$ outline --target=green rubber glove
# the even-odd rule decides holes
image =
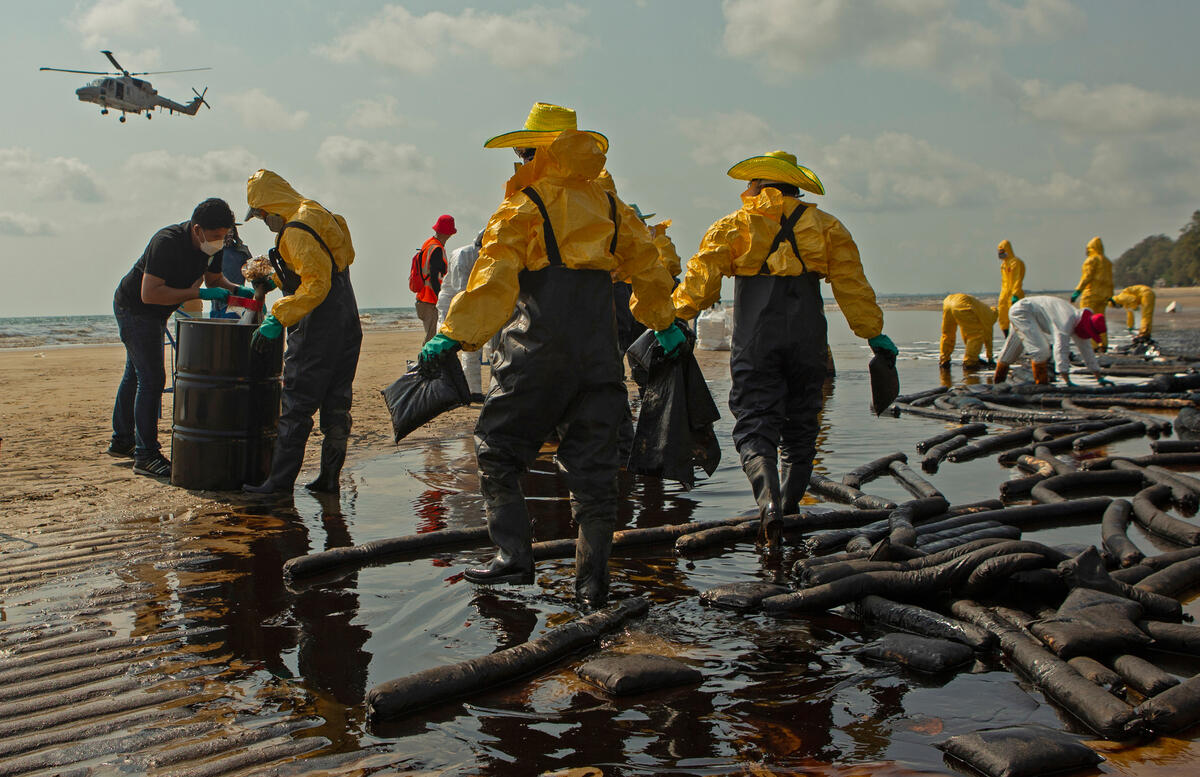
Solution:
[[[868,344],[873,350],[878,351],[880,350],[889,352],[894,355],[898,354],[898,349],[887,335],[882,333],[868,340]]]
[[[218,287],[205,287],[198,290],[199,299],[209,301],[227,302],[230,292],[226,289]]]
[[[1103,376],[1097,376],[1097,383],[1101,386],[1113,386],[1115,385],[1113,381]]]
[[[1074,303],[1078,300],[1082,293],[1082,290],[1077,289],[1071,294],[1070,301]]]
[[[1014,304],[1018,302],[1019,301],[1019,297],[1015,295],[1014,294],[1011,298],[1010,302]]]
[[[461,347],[459,342],[444,334],[438,333],[427,342],[423,346],[418,356],[418,362],[424,362],[436,359],[444,353],[451,352]]]
[[[245,299],[253,298],[254,294],[253,288],[244,286],[240,286],[232,291],[232,295],[242,298],[247,298]]]
[[[284,328],[281,322],[271,314],[268,314],[261,324],[251,337],[251,346],[254,351],[260,353],[265,352],[269,346],[270,342],[280,338]]]
[[[673,324],[666,329],[659,331],[655,331],[655,336],[663,350],[665,355],[669,358],[675,358],[678,354],[681,348],[686,342],[686,334],[678,327]]]
[[[266,292],[274,290],[277,288],[272,278],[268,276],[252,281],[252,287],[257,288],[261,286]]]

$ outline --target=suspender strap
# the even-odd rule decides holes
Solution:
[[[326,253],[329,257],[331,261],[332,272],[339,272],[334,256],[327,245],[315,230],[305,223],[298,221],[290,221],[285,223],[284,227],[277,236],[276,245],[277,249],[287,228],[298,228],[312,236]]]
[[[550,266],[563,266],[559,248],[545,204],[538,193],[530,186],[521,190],[537,207],[543,219],[545,245]]]
[[[780,246],[784,240],[788,241],[801,264],[804,272],[808,272],[807,267],[800,253],[795,239],[794,230],[796,225],[808,206],[804,203],[799,203],[789,216],[781,217],[780,228],[775,236],[762,265],[759,272],[760,275],[770,275],[768,263],[769,258]]]
[[[614,231],[612,239],[610,243],[609,250],[610,255],[615,253],[617,245],[619,229],[619,219],[614,196],[611,192],[607,193],[610,204],[610,219],[614,224]]]

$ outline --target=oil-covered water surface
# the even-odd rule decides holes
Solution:
[[[280,682],[304,688],[323,724],[313,730],[344,750],[375,749],[401,755],[412,768],[458,774],[532,775],[571,767],[598,766],[607,774],[953,774],[933,745],[951,735],[1008,724],[1033,723],[1074,728],[1041,694],[997,662],[981,662],[951,675],[930,677],[859,660],[854,651],[879,633],[849,618],[742,615],[703,608],[697,594],[725,582],[774,579],[779,573],[748,542],[690,560],[676,557],[669,547],[615,555],[611,565],[614,598],[637,594],[653,602],[649,615],[605,642],[604,651],[649,652],[675,657],[703,671],[699,686],[624,698],[611,698],[575,677],[579,658],[550,668],[538,676],[383,724],[368,725],[363,702],[366,689],[386,680],[496,651],[523,642],[573,618],[573,560],[539,562],[535,586],[479,588],[461,579],[461,570],[490,556],[490,548],[405,560],[287,589],[278,574],[283,560],[308,552],[407,534],[484,524],[471,438],[463,437],[428,445],[399,446],[394,454],[360,463],[347,473],[342,498],[322,501],[298,493],[293,508],[255,518],[251,556],[232,555],[211,565],[208,596],[229,606],[231,648],[266,702]],[[915,457],[914,443],[948,427],[936,419],[871,417],[866,369],[869,352],[833,313],[829,333],[839,374],[828,386],[817,470],[838,476],[854,466],[896,449]],[[730,441],[727,354],[705,371],[723,416],[717,426],[724,454],[720,469],[688,493],[674,483],[624,476],[619,529],[730,517],[755,507]],[[887,330],[901,347],[900,375],[905,391],[936,385],[936,313],[889,313]],[[536,540],[573,536],[565,490],[546,459],[525,479]],[[929,479],[954,503],[997,497],[999,483],[1013,474],[990,458],[945,466]],[[1172,740],[1151,750],[1113,754],[1103,771],[1133,774],[1182,774],[1199,753],[1194,743]],[[1032,531],[1025,536],[1050,543],[1099,541],[1099,525]],[[902,501],[908,493],[885,477],[865,490]],[[1200,670],[1200,662],[1179,660],[1169,669],[1185,676]],[[1144,439],[1114,445],[1114,451],[1147,452]],[[1155,545],[1133,528],[1129,534],[1147,551]]]

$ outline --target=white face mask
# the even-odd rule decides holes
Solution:
[[[219,252],[224,246],[224,240],[213,240],[211,241],[201,241],[199,248],[206,256],[212,256]]]

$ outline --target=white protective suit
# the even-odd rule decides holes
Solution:
[[[1052,348],[1058,375],[1068,375],[1070,368],[1069,355],[1072,342],[1090,371],[1097,373],[1101,370],[1094,353],[1092,341],[1075,335],[1075,328],[1082,313],[1067,301],[1056,297],[1041,295],[1026,297],[1013,304],[1009,311],[1011,330],[999,358],[1002,363],[1015,363],[1026,350],[1033,361],[1048,361]]]
[[[465,289],[480,251],[480,242],[481,232],[474,243],[461,247],[450,253],[448,261],[448,270],[443,279],[437,302],[437,308],[439,316],[439,327],[444,322],[454,296]],[[486,355],[483,349],[475,352],[459,351],[459,358],[466,377],[469,389],[474,394],[482,394],[481,366],[483,359]]]

